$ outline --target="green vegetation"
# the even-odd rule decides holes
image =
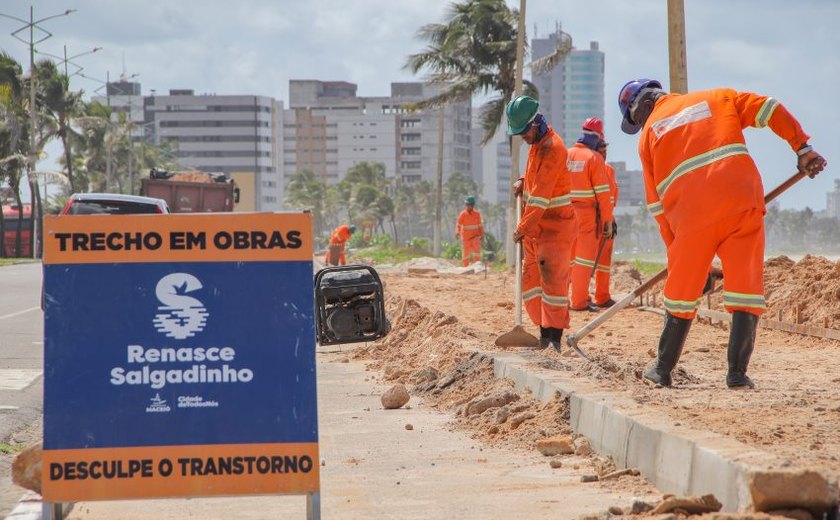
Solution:
[[[661,262],[654,262],[636,259],[635,259],[630,263],[641,273],[644,278],[647,278],[660,271],[666,267],[666,264]]]
[[[3,442],[0,442],[0,454],[8,454],[20,452],[24,449],[24,445],[14,445]]]

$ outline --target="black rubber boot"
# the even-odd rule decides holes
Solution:
[[[680,358],[687,335],[691,326],[692,320],[679,318],[666,312],[665,323],[660,339],[656,363],[646,369],[643,374],[643,378],[648,382],[661,385],[669,388],[672,383],[671,373]]]
[[[540,331],[539,346],[534,349],[537,350],[542,350],[546,348],[550,345],[552,339],[551,334],[551,328],[547,328],[540,326]]]
[[[561,353],[562,340],[561,342],[562,337],[563,329],[557,328],[549,328],[551,340],[550,343],[551,346],[556,352]]]
[[[759,316],[743,311],[733,311],[732,316],[732,324],[728,346],[728,372],[726,380],[728,388],[754,388],[754,384],[746,374],[750,358],[754,348],[756,329]]]

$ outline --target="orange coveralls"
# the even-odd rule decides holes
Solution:
[[[459,214],[455,228],[455,233],[461,235],[462,249],[462,262],[465,267],[472,263],[481,260],[481,239],[484,233],[480,212],[474,209],[471,211],[465,208]]]
[[[648,209],[657,221],[668,252],[668,277],[664,290],[666,310],[677,317],[689,319],[695,315],[709,268],[716,253],[720,259],[725,273],[723,299],[727,311],[743,311],[759,315],[766,310],[763,288],[764,234],[763,216],[766,211],[761,177],[746,147],[742,129],[748,126],[760,128],[768,126],[796,150],[809,139],[796,120],[776,99],[751,93],[741,93],[729,88],[681,94],[671,94],[658,99],[643,129],[639,143],[639,154],[642,163]]]
[[[536,326],[569,329],[568,293],[570,266],[573,244],[577,231],[575,215],[570,203],[570,181],[566,163],[567,153],[563,140],[549,126],[546,135],[530,147],[525,174],[523,180],[524,212],[516,230],[524,236],[523,241],[524,256],[522,282],[524,304],[529,317]]]
[[[571,178],[571,198],[578,223],[577,240],[574,247],[574,260],[572,270],[571,306],[575,309],[586,308],[589,298],[589,285],[597,254],[602,238],[602,224],[613,219],[613,207],[610,201],[610,187],[603,157],[581,143],[576,143],[568,150],[568,167]],[[595,301],[596,304],[605,303],[609,296],[607,291],[607,297],[602,301]],[[600,211],[600,223],[597,215]]]
[[[335,229],[329,242],[330,246],[340,246],[339,265],[346,265],[346,259],[344,249],[346,243],[352,235],[349,225],[345,224]],[[324,260],[325,264],[330,265],[330,252],[328,248]]]
[[[611,299],[610,285],[611,256],[615,239],[608,239],[605,244],[602,252],[597,264],[595,275],[595,304],[602,304]],[[613,167],[606,163],[605,164],[607,179],[609,186],[610,202],[614,213],[618,198],[618,187]]]

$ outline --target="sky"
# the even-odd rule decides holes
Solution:
[[[415,37],[421,25],[443,22],[451,2],[439,0],[240,0],[236,2],[216,0],[37,0],[34,4],[35,20],[76,8],[72,14],[43,22],[53,36],[35,48],[44,53],[73,56],[101,46],[103,50],[73,59],[96,81],[73,75],[70,87],[92,94],[109,76],[113,82],[124,74],[141,83],[143,95],[175,89],[193,89],[197,93],[266,95],[287,103],[289,79],[343,80],[357,83],[360,96],[387,96],[392,82],[421,80],[402,68],[408,55],[421,51],[425,43]],[[811,145],[828,159],[829,168],[815,179],[803,181],[779,198],[782,207],[824,209],[835,179],[840,179],[840,147],[838,97],[840,81],[840,0],[685,0],[688,77],[689,90],[726,87],[773,96],[792,112],[811,136]],[[630,168],[639,168],[637,137],[621,134],[616,95],[627,80],[643,77],[659,79],[668,87],[667,0],[526,0],[527,37],[545,37],[559,22],[578,48],[587,49],[590,41],[598,41],[606,62],[606,129],[611,161],[625,160]],[[787,144],[767,129],[746,129],[747,144],[762,174],[767,192],[795,172],[795,156]],[[0,16],[0,48],[28,66],[28,47],[9,35],[23,24]],[[0,13],[28,19],[30,3],[19,0],[1,0]],[[520,0],[508,0],[508,4],[518,9]],[[61,149],[54,146],[47,153],[59,154]]]

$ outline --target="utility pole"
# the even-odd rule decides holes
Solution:
[[[687,93],[688,88],[687,79],[687,60],[686,53],[685,20],[684,0],[668,0],[667,4],[668,14],[669,71],[670,92],[677,93]]]
[[[444,133],[445,111],[445,105],[442,104],[438,110],[438,140],[436,181],[435,196],[435,219],[433,227],[433,257],[439,257],[441,253],[442,199],[443,158]]]
[[[523,81],[523,67],[525,36],[525,22],[526,0],[520,0],[519,20],[518,21],[514,89],[512,100],[521,94]],[[517,198],[511,190],[508,209],[505,257],[508,265],[516,265],[511,262],[519,262],[519,258],[515,258],[515,249],[513,241],[513,235],[517,222]],[[519,179],[519,155],[521,144],[521,136],[510,136],[510,152],[511,158],[510,181],[511,185]]]

